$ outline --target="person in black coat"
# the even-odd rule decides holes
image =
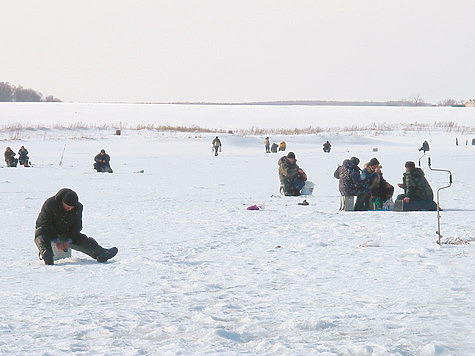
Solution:
[[[423,151],[425,153],[427,151],[429,151],[429,145],[427,141],[424,141],[420,149],[419,150],[419,151]]]
[[[100,153],[95,156],[94,161],[95,161],[94,166],[93,164],[94,168],[97,172],[106,172],[111,173],[113,172],[110,166],[110,156],[106,153],[104,149],[101,149]]]
[[[19,151],[18,150],[19,157],[19,161],[20,165],[24,165],[25,167],[29,167],[29,163],[28,150],[23,146],[22,145]]]
[[[45,201],[43,205],[36,221],[35,238],[35,243],[39,251],[40,258],[48,265],[54,265],[53,252],[51,242],[55,243],[58,249],[66,250],[70,247],[75,250],[81,251],[100,262],[104,262],[115,256],[119,250],[115,247],[108,249],[102,247],[92,238],[81,233],[82,227],[82,217],[83,205],[79,202],[77,194],[72,190],[68,188],[61,188],[56,194]]]

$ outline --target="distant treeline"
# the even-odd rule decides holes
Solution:
[[[50,95],[43,98],[43,94],[39,92],[32,89],[26,89],[21,86],[14,86],[7,82],[0,82],[0,102],[61,102],[61,100]]]

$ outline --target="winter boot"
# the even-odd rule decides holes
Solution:
[[[50,243],[45,241],[45,238],[41,235],[37,235],[39,236],[35,236],[35,244],[37,245],[39,252],[39,258],[44,261],[46,265],[54,265],[54,254]]]
[[[102,253],[96,258],[97,261],[102,263],[112,258],[118,253],[118,249],[115,247],[113,247],[109,249],[104,249]]]

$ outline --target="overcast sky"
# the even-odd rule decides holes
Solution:
[[[74,0],[0,0],[0,81],[35,89],[46,95],[53,95],[65,101],[86,102],[142,102],[197,101],[229,102],[302,99],[329,100],[365,100],[378,101],[395,100],[420,95],[425,101],[435,103],[448,98],[461,99],[475,98],[475,1],[471,0],[291,0],[188,0]]]

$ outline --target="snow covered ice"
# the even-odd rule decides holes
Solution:
[[[29,150],[34,167],[0,168],[1,215],[0,264],[0,355],[182,355],[205,354],[331,355],[473,355],[475,350],[474,251],[475,200],[474,195],[474,110],[457,108],[406,108],[201,106],[88,104],[0,104],[1,131],[4,147],[11,146],[16,153],[22,144]],[[406,160],[418,161],[421,153],[417,150],[425,139],[429,141],[433,168],[451,169],[454,179],[453,187],[441,191],[441,232],[444,238],[461,238],[471,243],[462,245],[436,245],[437,212],[339,212],[338,182],[332,174],[345,157],[358,156],[362,164],[374,156],[380,160],[386,180],[393,185],[397,196]],[[84,206],[83,231],[105,247],[118,246],[119,255],[103,265],[74,250],[71,258],[46,267],[38,258],[33,238],[35,221],[44,201],[65,186],[75,190]],[[287,152],[292,150],[315,187],[312,197],[280,197],[277,161],[283,153],[266,154],[262,136],[217,133],[224,145],[218,158],[212,155],[211,142],[215,134],[166,132],[127,129],[127,124],[193,125],[228,130],[319,126],[333,131],[329,134],[288,136],[269,134],[271,142],[287,141]],[[352,133],[335,129],[375,123],[397,126],[415,122],[430,126],[420,131],[393,130]],[[97,173],[92,169],[93,158],[103,147],[110,156],[114,174]],[[448,174],[428,170],[426,156],[420,162],[434,191],[448,182]],[[431,128],[434,121],[469,127],[464,131],[449,127]],[[332,145],[331,154],[324,154],[321,145],[328,139]],[[123,123],[122,136],[113,135],[116,125]],[[253,203],[264,208],[255,212],[245,209]],[[8,130],[12,123],[22,123],[24,128]],[[58,162],[66,144],[61,168]],[[305,199],[309,206],[297,205]],[[80,121],[86,128],[75,128]]]

